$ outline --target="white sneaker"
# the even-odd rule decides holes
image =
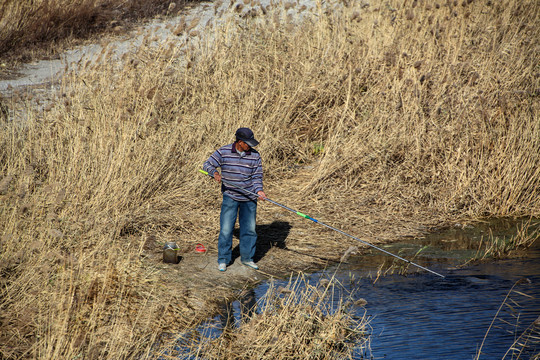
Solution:
[[[256,270],[260,269],[259,268],[253,261],[245,261],[247,262],[242,262],[243,265],[250,267]]]
[[[219,263],[218,267],[219,271],[223,272],[226,271],[226,267],[227,267],[225,263]]]

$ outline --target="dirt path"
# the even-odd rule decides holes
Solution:
[[[164,19],[158,18],[143,24],[138,24],[131,32],[115,35],[106,35],[95,40],[96,42],[70,49],[50,59],[36,60],[17,69],[7,78],[0,81],[0,93],[7,95],[17,89],[22,91],[29,87],[38,87],[49,86],[56,83],[68,72],[75,69],[77,65],[82,63],[100,61],[99,56],[105,48],[112,49],[113,60],[119,60],[123,55],[132,51],[140,45],[144,39],[152,36],[152,43],[157,46],[160,42],[169,41],[175,41],[179,43],[184,42],[188,34],[174,35],[174,25],[178,25],[182,18],[187,22],[191,22],[194,18],[199,17],[207,22],[212,18],[213,11],[210,3],[202,3],[196,6],[187,5],[183,11],[183,15]],[[202,27],[202,20],[197,28]]]
[[[243,0],[231,1],[204,2],[187,4],[177,16],[164,18],[158,18],[143,24],[136,25],[134,30],[124,34],[108,35],[98,39],[93,43],[68,50],[51,59],[36,60],[17,69],[3,79],[0,76],[0,95],[8,96],[15,90],[23,91],[28,88],[45,87],[50,90],[52,85],[60,81],[63,76],[73,70],[77,70],[77,65],[101,61],[100,55],[106,48],[110,53],[109,61],[120,61],[123,55],[132,52],[144,42],[149,40],[149,45],[156,46],[165,43],[170,43],[180,46],[188,41],[192,44],[200,38],[194,33],[204,33],[206,28],[222,22],[233,16],[242,18],[248,16],[251,11],[259,11],[270,4],[270,0],[265,0],[256,4],[246,5]],[[297,3],[309,9],[314,8],[314,4],[303,0]],[[289,12],[292,16],[301,17],[300,12],[292,8]]]

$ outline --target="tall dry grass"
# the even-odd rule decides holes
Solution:
[[[82,38],[123,25],[128,21],[146,18],[157,14],[166,13],[170,9],[169,4],[174,3],[172,10],[179,11],[181,1],[172,2],[168,0],[133,0],[129,1],[117,0],[102,1],[98,0],[3,0],[0,4],[0,58],[8,58],[14,54],[23,52],[24,57],[29,60],[30,53],[24,53],[29,47],[33,47],[36,52],[41,46],[53,51],[55,46],[48,46],[51,42],[57,46],[62,40]]]
[[[341,299],[334,303],[339,284],[334,278],[320,284],[310,285],[301,274],[294,280],[290,279],[286,287],[271,286],[265,295],[251,311],[251,317],[242,323],[237,331],[226,327],[220,336],[211,340],[199,341],[185,349],[191,348],[191,353],[202,359],[300,359],[352,359],[367,350],[369,345],[368,340],[369,324],[365,316],[357,318],[349,313],[347,306],[353,299]]]
[[[445,221],[464,217],[538,215],[540,207],[540,147],[538,42],[540,28],[537,1],[508,0],[499,2],[442,2],[438,5],[428,1],[344,2],[320,4],[299,28],[293,22],[292,12],[307,13],[293,4],[278,4],[273,8],[255,5],[249,15],[208,30],[209,39],[188,38],[182,47],[166,44],[156,49],[144,44],[117,64],[106,50],[99,65],[84,66],[67,78],[51,105],[40,109],[17,97],[9,104],[22,117],[1,123],[0,148],[1,199],[0,206],[0,281],[0,354],[5,358],[138,358],[157,353],[154,345],[161,334],[187,328],[208,314],[192,307],[182,295],[182,281],[167,287],[159,270],[142,256],[147,233],[174,234],[214,241],[215,217],[207,209],[219,207],[214,185],[196,171],[216,147],[230,141],[237,126],[250,126],[262,141],[258,149],[263,154],[267,186],[293,180],[300,165],[315,166],[303,191],[288,194],[288,201],[299,203],[313,198],[329,210],[324,215],[339,227],[364,223],[353,215],[358,209],[378,209],[389,216],[381,221],[404,219]]]

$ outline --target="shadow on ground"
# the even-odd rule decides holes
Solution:
[[[257,238],[256,251],[254,261],[257,262],[263,258],[272,247],[276,247],[282,249],[287,249],[286,244],[286,240],[292,227],[289,222],[281,221],[275,221],[270,224],[257,225],[256,229],[257,233]],[[240,256],[239,245],[238,245],[233,248],[232,255],[232,263]],[[235,228],[233,235],[234,237],[239,238],[239,229]]]
[[[264,258],[267,253],[273,248],[284,250],[301,255],[310,257],[327,262],[336,262],[328,257],[313,255],[315,254],[302,252],[290,249],[287,246],[287,239],[292,226],[289,222],[283,221],[275,221],[270,224],[258,225],[256,229],[258,237],[257,239],[256,252],[254,257],[254,261],[257,262]],[[231,263],[234,263],[235,260],[240,257],[239,245],[236,245],[233,249]],[[233,236],[238,239],[239,237],[239,229],[238,227],[233,231]]]

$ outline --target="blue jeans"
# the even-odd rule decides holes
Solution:
[[[240,253],[242,262],[252,261],[255,253],[257,236],[256,231],[256,219],[257,201],[238,201],[234,200],[227,195],[223,195],[223,200],[221,208],[220,221],[220,231],[218,241],[218,263],[230,264],[232,255],[232,239],[234,227],[238,215],[240,231],[239,237],[240,239]]]

